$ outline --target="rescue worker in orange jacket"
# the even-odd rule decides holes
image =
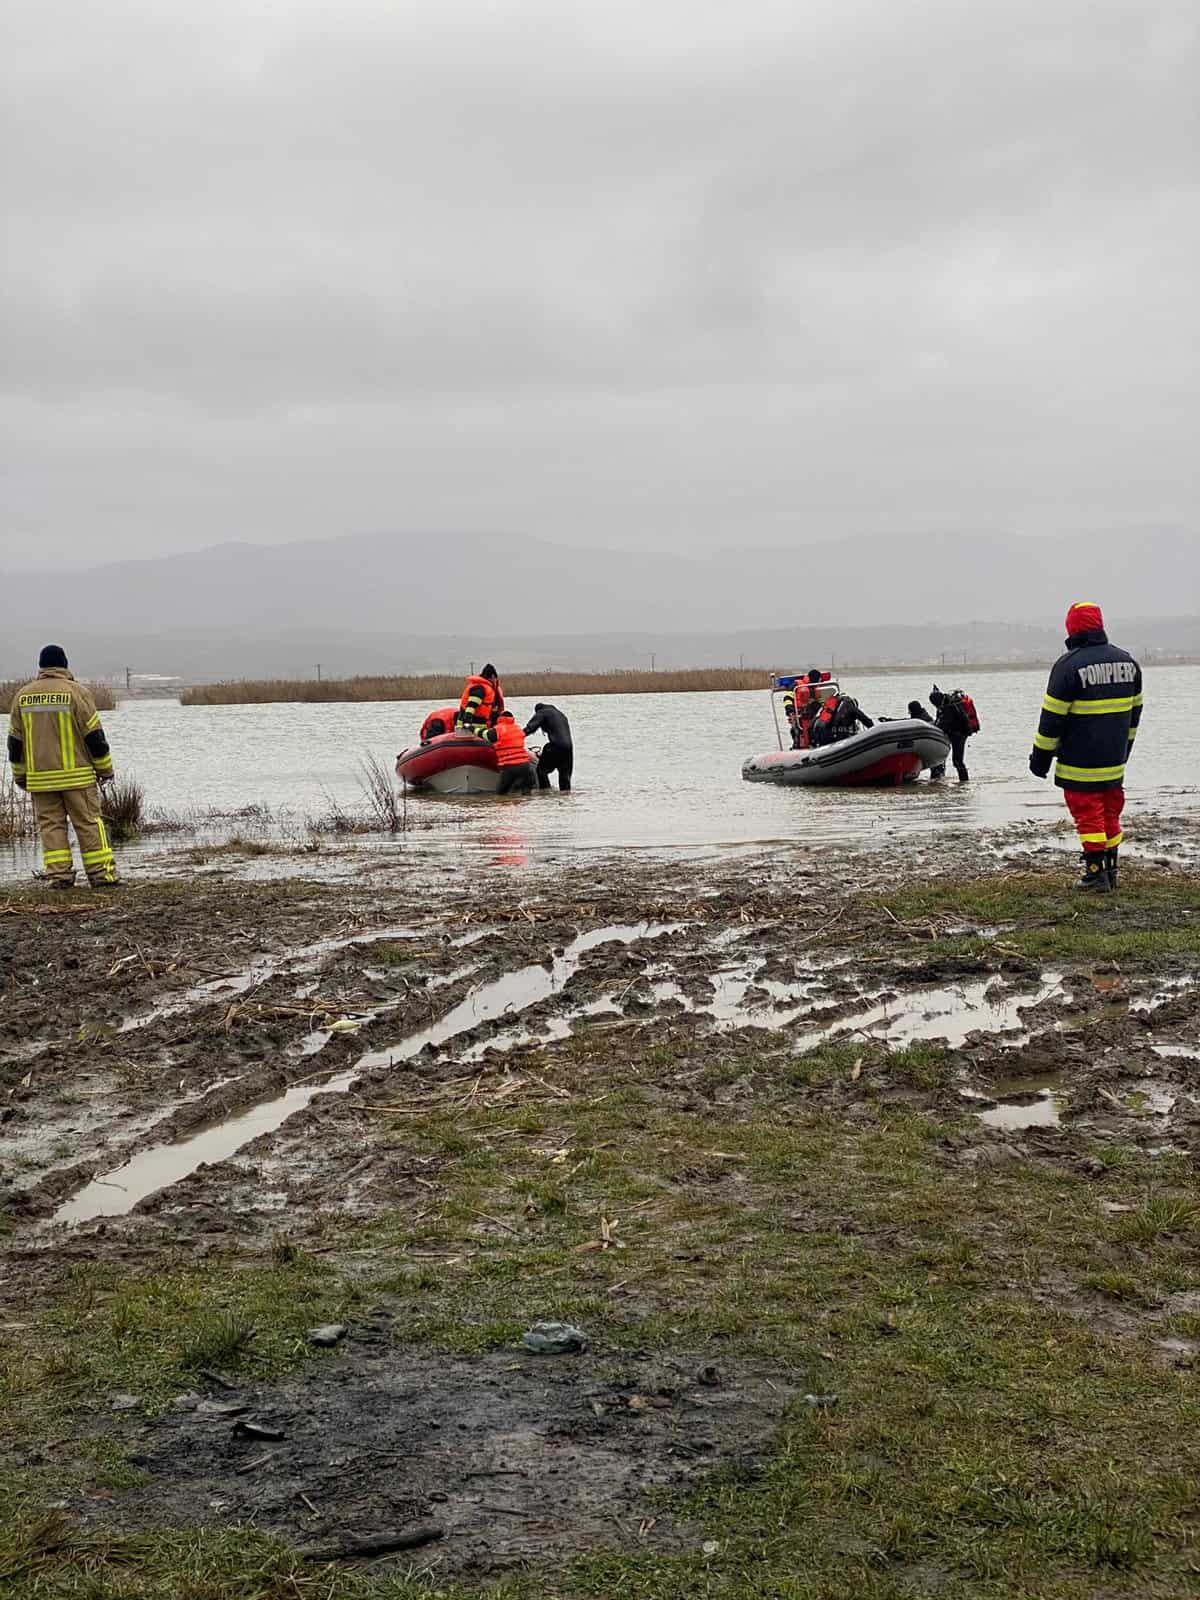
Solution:
[[[99,786],[113,780],[112,757],[92,695],[69,671],[67,656],[59,645],[48,645],[40,652],[38,677],[19,688],[13,696],[7,746],[14,782],[30,795],[41,838],[45,878],[56,889],[72,889],[75,877],[68,823],[73,827],[86,875],[94,888],[107,888],[119,885],[110,841],[100,810]]]
[[[483,736],[496,722],[504,707],[504,699],[496,668],[492,663],[486,663],[479,674],[468,677],[465,682],[456,719],[456,727]]]
[[[435,710],[428,715],[422,725],[419,736],[419,743],[424,744],[436,737],[452,731],[458,714],[458,707],[452,706]]]
[[[1028,766],[1035,776],[1045,778],[1055,760],[1055,778],[1076,826],[1082,852],[1082,874],[1075,887],[1101,894],[1116,889],[1124,802],[1124,771],[1141,720],[1143,701],[1141,668],[1131,655],[1109,642],[1099,604],[1073,603],[1066,616],[1066,650],[1051,670]]]
[[[818,685],[831,681],[831,674],[812,667],[803,678],[797,678],[785,692],[783,698],[785,717],[791,732],[793,749],[807,749],[812,742],[813,721],[819,709]]]
[[[534,769],[526,746],[524,731],[509,711],[501,712],[495,724],[484,736],[495,746],[500,773],[498,793],[502,795],[513,793],[530,793],[534,787]]]

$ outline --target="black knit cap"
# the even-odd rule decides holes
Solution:
[[[47,644],[40,652],[38,664],[40,670],[53,668],[64,669],[68,668],[68,658],[62,647],[56,644]]]
[[[489,662],[483,665],[480,675],[486,679],[496,679],[498,675],[495,666]]]

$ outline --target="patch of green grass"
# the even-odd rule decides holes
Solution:
[[[1188,1235],[1194,1234],[1200,1221],[1200,1206],[1190,1193],[1153,1193],[1132,1213],[1117,1219],[1114,1231],[1116,1238],[1143,1243],[1149,1243],[1165,1236]]]
[[[1091,1289],[1109,1299],[1131,1305],[1141,1309],[1149,1309],[1160,1303],[1160,1298],[1127,1272],[1108,1270],[1086,1273],[1081,1280],[1084,1287]]]

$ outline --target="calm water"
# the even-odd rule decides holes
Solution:
[[[767,692],[560,698],[576,738],[576,788],[566,797],[554,791],[524,799],[409,797],[415,815],[436,818],[447,826],[421,835],[422,846],[482,846],[518,860],[530,851],[542,860],[584,849],[699,849],[768,843],[777,839],[850,840],[946,827],[983,830],[1016,820],[1058,818],[1062,800],[1052,786],[1033,780],[1025,765],[1046,678],[1042,670],[968,675],[984,728],[968,745],[971,785],[919,783],[902,791],[786,790],[741,781],[742,758],[776,744]],[[296,829],[332,797],[350,809],[362,808],[356,765],[369,752],[391,768],[396,752],[411,741],[428,707],[415,704],[295,705],[184,708],[173,702],[133,700],[105,718],[119,771],[142,781],[151,806],[174,810],[264,805],[288,812]],[[1177,810],[1200,805],[1200,667],[1152,669],[1147,675],[1147,708],[1130,775],[1130,807]],[[871,715],[902,715],[908,698],[928,691],[927,677],[862,676],[847,684]],[[0,857],[0,873],[25,872],[27,861]],[[532,703],[512,706],[518,716],[532,715]]]

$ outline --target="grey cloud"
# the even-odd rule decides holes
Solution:
[[[570,541],[790,538],[800,533],[1008,523],[1030,529],[1196,516],[1198,476],[1191,434],[1200,382],[1194,370],[1200,18],[1191,2],[959,0],[641,4],[323,3],[14,0],[0,57],[6,221],[0,401],[4,510],[21,561],[99,537],[120,554],[242,536],[272,540],[387,525],[508,525]]]

